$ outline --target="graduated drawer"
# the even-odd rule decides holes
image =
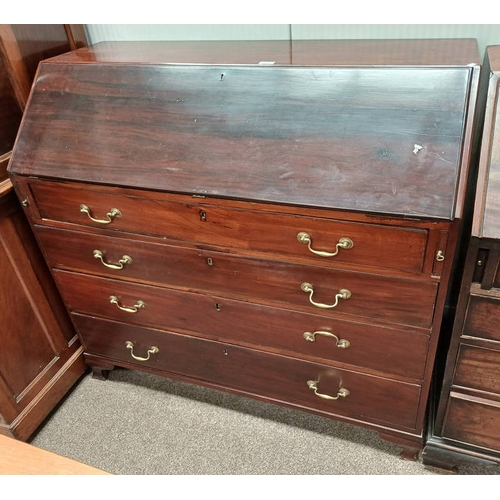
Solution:
[[[427,355],[429,336],[419,331],[405,331],[337,320],[331,318],[208,295],[149,287],[145,308],[133,313],[122,311],[109,301],[109,296],[116,293],[118,283],[108,280],[93,281],[81,276],[57,273],[59,285],[72,310],[134,324],[197,334],[217,340],[285,352],[290,355],[319,360],[320,362],[353,365],[405,378],[422,379]],[[125,289],[133,291],[138,289],[125,284]]]
[[[493,393],[500,395],[500,351],[468,345],[462,344],[460,346],[453,379],[453,386],[458,386]]]
[[[500,451],[500,403],[476,397],[466,396],[455,392],[451,392],[445,417],[442,435],[445,438],[464,443],[468,445],[474,445],[496,451]]]
[[[86,353],[99,355],[117,364],[126,363],[186,376],[251,395],[257,395],[276,402],[284,402],[300,408],[311,409],[330,415],[336,415],[393,425],[410,429],[414,427],[420,395],[420,386],[299,360],[289,357],[204,339],[92,318],[74,314],[73,318],[83,340]],[[344,389],[349,391],[348,395],[340,396],[335,400],[327,400],[320,397],[307,385],[309,380],[317,383],[316,393],[334,397]],[[132,355],[145,359],[145,361],[134,359]]]
[[[463,331],[463,335],[496,341],[500,342],[500,299],[481,296],[470,294],[467,315]]]
[[[64,248],[61,244],[56,250],[42,246],[52,267],[59,267],[156,284],[191,291],[199,291],[290,308],[337,317],[343,315],[425,328],[429,328],[432,322],[437,284],[295,264],[283,262],[231,256],[224,253],[160,245],[119,241],[119,252],[112,247],[119,240],[93,241],[91,235],[83,235],[74,251],[67,252],[76,242],[69,237]],[[123,282],[113,282],[113,295],[121,295],[125,302],[138,299],[146,301],[151,289]],[[118,258],[126,252],[133,260],[132,264],[124,266],[124,270],[108,270],[92,255],[96,244],[110,260]],[[73,278],[86,280],[90,289],[95,286],[91,278]],[[71,291],[65,288],[65,295],[67,300]],[[96,300],[91,297],[86,297],[92,303]],[[73,288],[70,279],[69,288]],[[113,248],[110,255],[108,248]]]
[[[186,202],[169,201],[162,197],[148,198],[145,193],[138,191],[136,196],[118,194],[115,190],[81,184],[31,183],[31,189],[42,218],[86,226],[163,237],[171,239],[274,254],[284,258],[304,259],[317,265],[334,266],[338,264],[371,267],[421,274],[427,245],[428,230],[415,228],[351,222],[314,217],[265,212],[265,205],[245,204],[246,210],[193,202],[188,197]],[[108,224],[93,222],[86,213],[79,211],[82,204],[86,204],[94,218],[112,221]],[[319,256],[310,250],[316,250],[338,255],[330,257]],[[108,218],[106,214],[111,213],[112,209],[118,209],[122,216]],[[352,242],[352,248],[342,248],[346,237]],[[298,239],[299,233],[306,233],[311,243],[305,238]]]

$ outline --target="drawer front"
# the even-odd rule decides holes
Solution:
[[[117,362],[126,362],[188,376],[195,379],[206,381],[243,392],[266,397],[276,402],[285,401],[302,408],[310,408],[331,415],[342,415],[352,418],[385,423],[399,427],[414,428],[420,393],[419,386],[366,375],[325,365],[298,360],[283,356],[198,338],[149,329],[77,315],[73,315],[87,352],[100,355]],[[348,389],[350,395],[333,400],[326,400],[316,395],[308,385],[308,381],[317,382],[316,392],[335,397],[341,388]],[[137,357],[149,358],[146,362],[134,359],[132,354]],[[154,347],[158,348],[158,352],[147,354]]]
[[[496,299],[471,295],[469,299],[468,309],[463,334],[469,336],[496,341],[500,341],[500,300]]]
[[[323,363],[337,363],[357,366],[403,377],[408,377],[420,380],[423,376],[427,353],[429,336],[422,333],[397,330],[337,320],[327,317],[308,314],[207,295],[149,287],[145,308],[133,313],[122,311],[109,301],[109,296],[116,293],[117,283],[110,280],[94,280],[82,276],[57,273],[59,284],[72,310],[134,324],[197,334],[232,343],[242,344],[279,352],[284,351],[290,355],[319,360]],[[132,291],[138,288],[124,284],[131,301],[125,305],[134,305]]]
[[[462,344],[460,347],[453,381],[453,386],[460,386],[482,391],[495,393],[500,395],[500,351],[467,345]]]
[[[425,283],[304,266],[292,265],[278,262],[229,257],[219,253],[173,248],[168,254],[168,268],[163,273],[163,284],[187,291],[201,291],[262,303],[271,303],[280,307],[297,309],[313,314],[355,319],[361,317],[393,324],[411,325],[416,327],[427,328],[431,327],[437,284]],[[127,301],[138,299],[154,303],[152,288],[113,280],[111,284],[112,294],[121,296]],[[60,270],[55,278],[66,283],[63,294],[67,302],[74,303],[69,297],[78,298],[74,294],[82,294],[78,299],[79,303],[94,303],[96,299],[83,290],[74,290],[74,281],[61,277]],[[147,262],[144,277],[153,276],[159,277],[162,273],[157,267],[148,267]],[[88,283],[89,288],[95,288],[101,282],[83,277]],[[213,265],[207,265],[207,258],[213,259]]]
[[[372,267],[421,274],[423,265],[428,235],[428,231],[424,229],[402,228],[325,219],[294,215],[266,213],[255,210],[241,210],[201,204],[161,201],[144,197],[122,196],[101,188],[84,185],[37,183],[31,187],[42,217],[47,219],[92,227],[104,227],[108,230],[123,231],[163,237],[171,239],[262,252],[277,255],[282,259],[290,258],[301,259],[322,266],[351,265]],[[120,210],[121,216],[112,218],[109,224],[94,223],[85,213],[80,212],[80,204],[87,204],[93,217],[107,221],[106,215],[114,208]],[[326,252],[335,256],[318,255],[312,251]],[[309,236],[303,236],[297,236],[303,232]]]
[[[452,392],[449,401],[443,429],[443,437],[467,444],[470,444],[500,452],[500,404],[477,398],[468,398],[460,394]]]

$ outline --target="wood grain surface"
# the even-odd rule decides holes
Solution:
[[[87,323],[87,341],[110,361],[116,360],[117,364],[132,363],[136,368],[153,370],[157,373],[187,375],[193,380],[205,381],[263,397],[270,400],[286,402],[297,407],[316,409],[332,416],[336,414],[378,422],[385,422],[400,428],[413,429],[421,391],[419,385],[397,381],[263,351],[190,336],[143,328],[124,323],[118,323],[88,318]],[[317,396],[307,385],[308,380],[320,381],[320,391],[335,397],[341,385],[352,393],[347,397],[332,401]],[[146,358],[148,350],[154,346],[159,348],[158,353],[152,355],[148,361],[136,361],[131,356],[132,352],[136,356]],[[132,351],[126,347],[127,340],[135,343]]]
[[[195,66],[71,65],[46,63],[41,66],[10,168],[10,172],[190,194],[390,214],[452,219],[463,141],[463,131],[471,74],[471,68],[348,68],[218,67]]]
[[[354,320],[364,318],[371,321],[427,328],[431,328],[438,284],[332,270],[317,267],[297,266],[284,263],[253,259],[238,259],[221,255],[214,256],[215,263],[213,267],[206,264],[206,258],[215,254],[207,253],[198,257],[199,253],[195,252],[194,259],[185,254],[176,259],[172,259],[172,267],[167,268],[166,285],[174,289],[219,294],[227,297],[312,313],[318,313],[328,316]],[[119,296],[126,305],[143,299],[149,306],[128,320],[133,321],[147,321],[156,325],[164,324],[165,318],[161,288],[59,270],[55,270],[54,275],[66,305],[72,310],[114,316],[122,311],[109,304],[109,295]],[[300,289],[303,282],[311,283],[313,290],[313,302],[329,305],[337,303],[335,308],[323,309],[310,303],[310,294]],[[347,289],[352,293],[349,299],[335,299],[341,289]],[[159,270],[150,268],[144,272],[154,274]]]
[[[479,71],[476,41],[467,40],[397,41],[282,42],[102,44],[42,63],[10,166],[13,183],[25,206],[62,295],[84,342],[86,361],[99,376],[116,365],[185,380],[376,428],[405,447],[407,457],[415,457],[421,444],[439,334],[464,210],[469,163],[476,148],[472,141]],[[341,248],[336,260],[322,260],[296,237],[301,230],[311,235],[311,248],[330,252],[342,236],[352,238],[353,248]],[[353,342],[348,349],[329,351],[329,335],[307,345],[303,333],[320,328]],[[319,392],[334,396],[342,383],[351,391],[349,398],[323,399],[307,386],[307,380],[316,380]],[[128,256],[134,261],[119,270],[108,268],[92,254],[97,248],[108,265]],[[123,213],[105,225],[79,210],[82,203],[101,222],[114,207]],[[154,344],[160,351],[141,361]],[[135,359],[125,342],[134,342]]]
[[[6,436],[0,435],[0,475],[108,475],[109,473],[82,463],[42,449]]]
[[[164,63],[197,64],[239,64],[254,65],[260,62],[273,62],[277,65],[320,66],[399,65],[417,66],[458,65],[462,66],[481,63],[476,39],[383,39],[352,40],[235,41],[163,41],[133,42],[101,42],[84,49],[60,56],[58,60],[65,63],[147,63],[160,64]]]

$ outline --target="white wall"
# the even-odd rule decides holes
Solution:
[[[87,24],[85,26],[91,43],[96,43],[100,41],[111,41],[164,40],[284,40],[290,39],[290,25],[286,24]]]
[[[126,41],[131,40],[266,40],[308,39],[405,38],[477,38],[482,58],[487,45],[500,45],[500,25],[483,24],[322,24],[86,24],[86,29],[91,43],[116,40]]]
[[[354,38],[392,38],[477,38],[481,56],[482,56],[487,45],[500,44],[500,25],[434,24],[374,24],[330,25],[316,24],[318,25],[292,25],[292,35],[294,39]]]

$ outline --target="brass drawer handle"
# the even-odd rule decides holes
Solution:
[[[312,298],[314,291],[313,286],[307,282],[303,282],[301,285],[302,292],[303,291],[310,294],[309,299],[310,303],[316,307],[323,309],[329,309],[334,308],[338,305],[339,299],[349,299],[351,296],[351,292],[347,289],[341,289],[335,296],[335,303],[331,305],[313,302]]]
[[[354,245],[353,241],[349,238],[345,237],[340,238],[339,242],[336,245],[334,253],[327,252],[323,251],[314,250],[311,246],[312,240],[309,234],[305,232],[299,232],[297,235],[297,240],[302,243],[308,245],[308,249],[313,253],[319,256],[326,257],[333,257],[338,254],[340,249],[351,249]]]
[[[120,305],[119,302],[118,298],[113,295],[109,297],[110,301],[110,303],[117,305],[118,308],[123,311],[130,313],[137,313],[139,309],[145,308],[145,304],[142,300],[138,300],[136,304],[132,307],[125,307]]]
[[[117,208],[113,208],[106,214],[107,220],[98,219],[94,218],[89,207],[84,204],[80,204],[80,212],[87,214],[90,219],[94,222],[102,224],[109,224],[116,218],[122,218],[122,213]]]
[[[132,264],[133,261],[131,257],[127,255],[123,255],[121,259],[119,260],[117,264],[111,264],[104,261],[103,254],[101,251],[96,249],[93,253],[94,258],[99,259],[104,266],[110,269],[116,270],[120,270],[123,269],[126,264]]]
[[[147,352],[147,357],[141,357],[134,355],[133,348],[134,350],[134,343],[130,341],[126,341],[126,348],[131,350],[131,355],[135,360],[143,362],[149,360],[152,354],[155,354],[159,352],[159,348],[155,346],[152,346]]]
[[[328,400],[336,400],[340,398],[341,397],[347,397],[350,393],[349,389],[343,388],[341,387],[338,392],[336,396],[332,396],[325,394],[319,393],[318,390],[318,382],[316,381],[310,380],[306,382],[308,386],[311,390],[313,390],[315,395],[321,398]]]
[[[344,349],[350,347],[350,342],[345,339],[340,339],[334,334],[330,332],[326,331],[316,331],[314,332],[304,332],[303,335],[304,339],[307,341],[315,342],[315,336],[318,335],[332,337],[336,339],[336,347]]]

